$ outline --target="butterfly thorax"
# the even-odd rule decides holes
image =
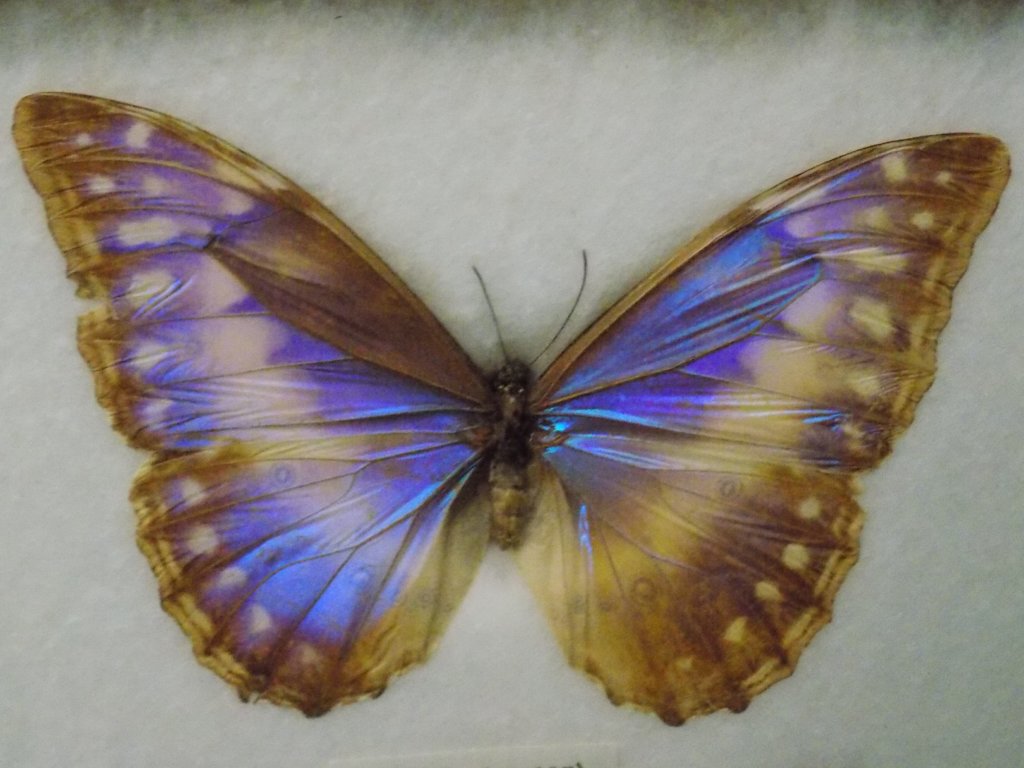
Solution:
[[[502,549],[515,547],[520,540],[528,520],[532,505],[527,472],[533,453],[529,442],[535,427],[535,420],[528,410],[531,376],[528,366],[519,362],[508,362],[490,380],[493,406],[492,451],[489,472],[490,497],[492,506],[491,537]]]

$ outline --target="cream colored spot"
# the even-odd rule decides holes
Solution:
[[[202,502],[207,493],[207,488],[193,477],[187,477],[179,483],[178,488],[180,494],[183,499],[188,502],[190,506],[194,506]]]
[[[135,121],[126,132],[124,138],[127,146],[136,149],[141,149],[145,148],[154,130],[152,125],[139,121]]]
[[[103,195],[111,193],[116,189],[116,185],[110,177],[102,175],[91,176],[86,183],[87,188],[90,193],[94,195]]]
[[[886,180],[893,183],[905,180],[908,174],[905,159],[898,155],[888,155],[881,160],[881,164]]]
[[[880,301],[862,296],[856,299],[851,306],[850,313],[852,321],[875,340],[882,341],[890,337],[894,331],[889,307]]]
[[[868,271],[889,273],[903,271],[907,264],[907,257],[905,253],[892,252],[876,247],[866,247],[848,253],[843,258]]]
[[[952,173],[947,170],[943,170],[936,174],[935,180],[938,184],[945,185],[949,183],[952,179]]]
[[[204,257],[198,262],[191,287],[201,294],[201,305],[211,311],[225,311],[249,295],[247,288],[233,274],[214,259]]]
[[[132,276],[124,296],[126,300],[133,309],[139,310],[155,298],[165,292],[173,284],[174,278],[172,274],[165,270],[152,270],[147,272],[143,272]]]
[[[231,588],[240,586],[248,580],[248,576],[245,570],[237,566],[230,566],[221,572],[216,581],[217,586],[221,588]]]
[[[154,368],[166,359],[168,352],[166,346],[150,341],[146,341],[138,344],[134,349],[129,361],[132,369],[138,374],[143,377],[147,376]]]
[[[747,621],[746,617],[741,616],[733,620],[726,629],[723,635],[723,641],[730,643],[740,643],[745,639]]]
[[[891,225],[887,210],[881,206],[873,206],[863,211],[863,219],[866,225],[875,229],[884,229]]]
[[[248,627],[251,634],[257,635],[268,631],[273,628],[274,624],[272,617],[266,609],[260,605],[256,604],[250,609],[249,616]]]
[[[150,429],[158,430],[163,428],[167,424],[171,403],[168,399],[162,398],[144,401],[142,408],[142,415],[140,420],[148,425]]]
[[[803,398],[814,398],[832,395],[849,368],[849,363],[833,354],[828,346],[776,339],[752,339],[740,353],[740,360],[746,370],[750,372],[751,382],[757,386],[780,394]],[[786,433],[788,427],[795,439],[806,429],[806,424],[799,418],[773,420],[772,429],[780,433],[773,435],[773,443],[780,444],[789,437]]]
[[[92,145],[94,142],[93,137],[88,133],[82,132],[75,135],[73,142],[76,146],[81,147]]]
[[[922,230],[928,230],[934,225],[935,221],[934,214],[929,211],[920,211],[912,216],[910,220],[912,225]]]
[[[322,662],[323,656],[319,650],[313,646],[307,643],[303,643],[298,646],[297,655],[299,663],[305,666],[316,666]]]
[[[239,215],[243,214],[252,208],[254,204],[253,198],[235,189],[228,188],[223,191],[222,195],[221,208],[224,213],[230,215]]]
[[[212,324],[195,335],[199,342],[204,359],[215,361],[221,371],[245,371],[262,368],[259,379],[266,392],[272,392],[278,407],[284,407],[285,402],[292,402],[296,407],[305,402],[304,397],[308,384],[301,369],[284,367],[272,367],[266,368],[268,361],[284,342],[286,330],[273,319],[253,317],[242,323]]]
[[[161,197],[167,194],[170,186],[166,180],[154,174],[146,174],[142,181],[142,193],[148,197]]]
[[[118,229],[118,238],[123,245],[131,247],[146,244],[160,244],[165,243],[181,233],[179,226],[170,217],[157,215],[144,219],[140,219],[123,222]]]
[[[784,566],[792,570],[799,571],[804,569],[808,565],[810,558],[809,552],[804,545],[797,543],[792,543],[787,545],[783,550],[781,559]]]
[[[854,369],[851,373],[847,382],[849,386],[857,395],[866,400],[876,396],[882,391],[882,384],[880,376],[876,372],[865,369],[861,370]]]
[[[219,544],[219,537],[216,530],[212,526],[205,524],[196,524],[191,527],[188,532],[186,542],[187,549],[194,555],[205,555],[215,551]]]
[[[809,238],[817,236],[821,231],[821,222],[819,218],[811,213],[798,212],[787,217],[785,224],[785,228],[788,234],[797,238]]]
[[[782,595],[778,587],[774,582],[768,581],[760,581],[755,586],[755,596],[760,600],[770,602],[782,602]]]
[[[819,518],[822,509],[820,500],[816,497],[812,496],[805,499],[801,502],[797,509],[797,513],[800,518],[808,520]]]
[[[811,338],[822,338],[827,335],[830,325],[841,311],[841,303],[836,299],[840,291],[833,281],[825,281],[814,285],[788,307],[784,311],[781,316],[783,323],[789,328]]]

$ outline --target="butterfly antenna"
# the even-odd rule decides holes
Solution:
[[[496,333],[505,363],[509,363],[509,357],[495,310],[487,289],[486,285],[478,269],[474,265],[472,269],[480,285],[485,298]]]
[[[582,276],[577,294],[569,311],[559,328],[540,352],[528,363],[532,367],[534,363],[548,351],[566,328],[572,317],[577,309],[583,293],[587,279],[588,271],[588,259],[586,251],[582,250]]]

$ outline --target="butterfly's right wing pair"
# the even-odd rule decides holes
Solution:
[[[829,619],[836,590],[856,558],[862,513],[854,498],[854,477],[885,457],[934,378],[936,341],[949,316],[952,290],[966,268],[973,241],[992,215],[1009,173],[1006,148],[991,137],[964,134],[916,138],[871,147],[823,164],[757,197],[709,229],[602,317],[555,361],[538,382],[535,408],[547,428],[536,517],[519,552],[523,572],[543,606],[570,662],[600,680],[613,701],[652,710],[670,724],[725,707],[739,711],[759,692],[790,673],[805,645]]]

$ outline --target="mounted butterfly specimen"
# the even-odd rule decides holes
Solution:
[[[380,693],[392,677],[428,656],[463,596],[490,540],[513,552],[570,663],[600,681],[612,701],[651,710],[671,725],[722,708],[742,711],[753,696],[790,673],[803,649],[830,617],[834,595],[855,560],[863,514],[854,497],[854,478],[886,456],[934,378],[936,339],[949,318],[951,294],[1009,176],[1008,153],[995,138],[968,134],[925,136],[870,147],[825,163],[761,194],[707,229],[599,318],[538,377],[514,361],[488,377],[472,362],[425,306],[350,229],[292,182],[218,139],[171,116],[95,97],[38,93],[18,104],[13,134],[80,295],[100,302],[79,321],[79,348],[94,373],[98,399],[129,443],[150,453],[131,490],[140,544],[156,575],[163,605],[191,638],[197,658],[248,697],[262,697],[318,716],[335,705]]]

